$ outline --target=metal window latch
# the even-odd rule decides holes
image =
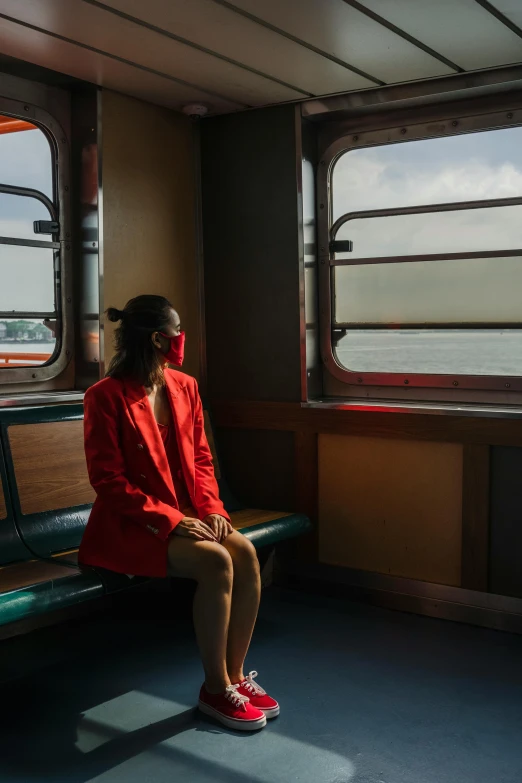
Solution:
[[[53,221],[38,220],[33,222],[33,228],[35,234],[58,234],[60,230],[59,222]]]
[[[329,244],[329,248],[331,253],[349,252],[353,251],[353,240],[332,240]]]
[[[331,338],[333,346],[336,347],[341,339],[343,339],[347,334],[348,330],[340,328],[332,328]]]

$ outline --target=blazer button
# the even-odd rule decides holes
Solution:
[[[139,450],[143,450],[144,448],[144,447],[141,443],[136,445]]]

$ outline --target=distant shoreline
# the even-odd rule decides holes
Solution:
[[[20,340],[14,339],[2,338],[0,345],[8,344],[11,345],[17,345],[38,344],[46,345],[53,344],[46,340]]]

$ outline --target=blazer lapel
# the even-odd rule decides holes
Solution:
[[[174,501],[176,497],[170,469],[165,450],[151,406],[143,386],[129,381],[124,381],[124,391],[129,412],[144,445],[151,457],[159,475]]]
[[[193,415],[188,396],[185,391],[187,384],[179,380],[169,372],[165,372],[167,388],[180,456],[182,470],[186,486],[190,496],[193,500],[195,493],[194,443],[193,438]]]

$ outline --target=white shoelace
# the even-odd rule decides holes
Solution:
[[[257,696],[261,696],[266,695],[266,691],[257,683],[254,682],[254,680],[258,675],[258,671],[251,671],[248,675],[243,683],[243,687],[251,693]]]
[[[230,701],[237,707],[242,709],[246,712],[246,705],[249,701],[249,698],[246,696],[237,692],[238,687],[239,689],[239,684],[232,685],[232,684],[226,687],[225,693],[225,697]]]

